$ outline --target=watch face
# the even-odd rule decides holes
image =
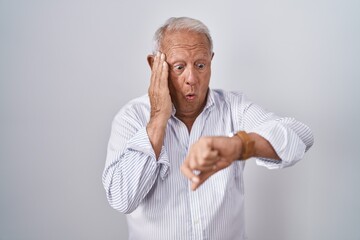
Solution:
[[[232,137],[235,136],[236,132],[232,132],[228,134],[228,137]]]

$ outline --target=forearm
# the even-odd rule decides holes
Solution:
[[[307,127],[302,124],[298,125],[295,119],[284,118],[275,121],[271,121],[267,123],[253,129],[249,130],[249,132],[254,132],[261,136],[269,142],[281,160],[282,161],[273,161],[273,158],[261,157],[257,157],[257,164],[266,167],[270,169],[275,169],[287,167],[292,166],[303,158],[306,150],[310,148],[312,144],[312,141],[306,141],[306,139],[312,139],[312,135],[309,130],[309,134],[302,135],[293,127],[303,125],[301,132],[307,132]],[[289,120],[293,123],[288,124]]]
[[[167,123],[167,119],[161,119],[151,118],[146,128],[147,133],[149,138],[149,140],[155,153],[156,159],[158,159],[162,148],[165,135],[165,132]]]
[[[265,158],[276,160],[280,160],[280,158],[272,146],[266,139],[259,135],[255,133],[247,133],[247,134],[249,141],[255,142],[254,143],[254,148],[250,157]],[[233,142],[233,145],[236,146],[237,150],[235,155],[237,160],[247,160],[243,158],[244,150],[245,152],[244,145],[244,139],[240,138],[237,134],[231,138],[231,142]]]
[[[156,159],[158,159],[162,148],[165,135],[166,126],[169,119],[171,115],[172,109],[172,103],[168,86],[168,65],[165,60],[165,54],[158,52],[155,57],[154,55],[148,55],[148,61],[152,70],[150,85],[148,90],[148,94],[150,102],[150,119],[148,123],[146,128],[148,136],[152,146],[155,153]]]
[[[266,158],[276,160],[280,160],[280,158],[270,143],[266,139],[259,135],[255,133],[250,133],[248,134],[251,140],[254,141],[255,144],[254,149],[255,149],[254,153],[254,157],[261,158]]]

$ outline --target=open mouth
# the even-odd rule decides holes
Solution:
[[[186,99],[190,101],[195,99],[196,97],[196,95],[194,94],[187,94],[186,97]]]

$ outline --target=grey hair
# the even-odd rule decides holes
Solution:
[[[155,54],[160,50],[160,46],[164,36],[165,31],[175,31],[182,30],[193,31],[199,33],[205,34],[209,42],[210,50],[212,53],[213,51],[213,42],[211,37],[210,32],[206,25],[201,22],[201,21],[187,17],[183,17],[175,18],[177,17],[172,17],[167,20],[155,33],[153,39],[153,54]]]

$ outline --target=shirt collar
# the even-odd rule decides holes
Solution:
[[[208,91],[207,100],[206,106],[205,104],[204,110],[209,109],[209,110],[215,105],[214,94],[213,92],[209,87]]]

